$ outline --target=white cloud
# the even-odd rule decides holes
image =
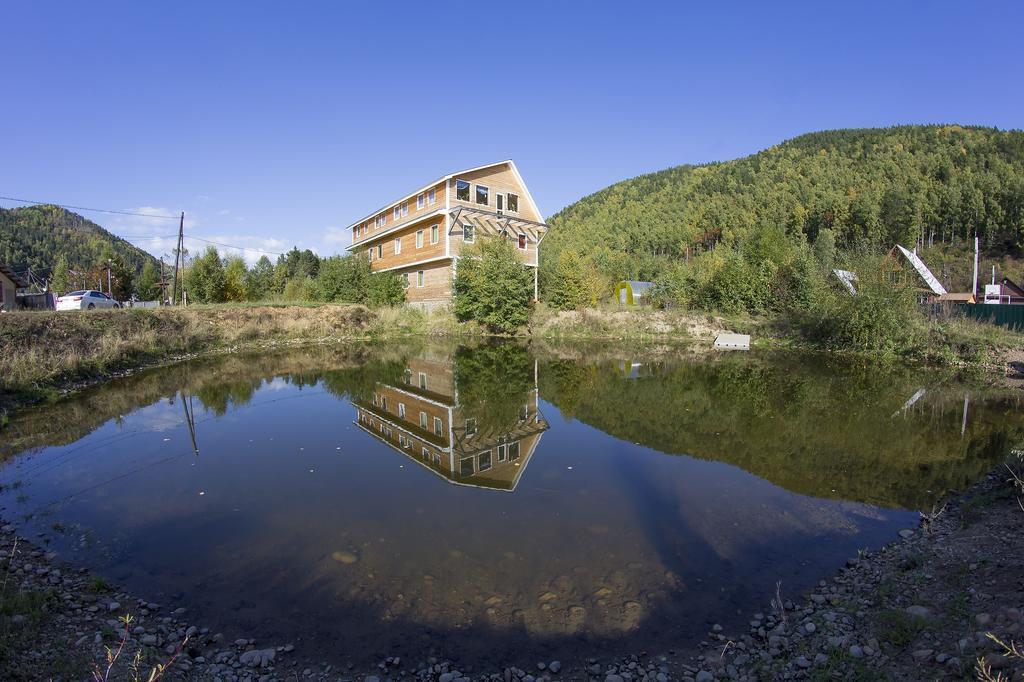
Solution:
[[[345,246],[349,244],[351,237],[349,231],[344,229],[333,226],[328,226],[325,230],[322,240],[328,245]]]

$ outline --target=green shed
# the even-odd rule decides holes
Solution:
[[[615,299],[622,305],[637,305],[649,302],[649,296],[653,287],[653,282],[637,281],[621,281],[615,285]]]

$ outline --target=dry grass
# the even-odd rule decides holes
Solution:
[[[226,306],[197,306],[186,309],[126,310],[62,313],[40,312],[3,314],[0,323],[0,406],[60,385],[91,378],[129,367],[220,349],[255,348],[302,342],[325,342],[366,338],[380,315],[362,306],[325,306],[316,307]]]

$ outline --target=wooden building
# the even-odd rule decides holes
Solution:
[[[2,263],[0,263],[0,311],[4,311],[9,312],[15,309],[17,305],[17,289],[26,287],[29,285],[11,269]]]
[[[464,246],[486,236],[510,239],[517,248],[524,265],[534,269],[535,297],[540,244],[548,228],[540,211],[531,196],[514,163],[508,160],[446,175],[388,204],[350,225],[352,243],[347,249],[368,258],[374,271],[393,271],[401,277],[405,285],[407,302],[430,306],[447,303],[452,297],[452,279],[458,258]]]
[[[353,400],[358,427],[414,462],[454,484],[506,491],[514,490],[549,425],[539,410],[539,396],[536,385],[519,408],[515,419],[497,426],[488,426],[489,420],[460,404],[449,358],[425,356],[410,359],[401,381],[394,384],[377,383],[370,398]]]

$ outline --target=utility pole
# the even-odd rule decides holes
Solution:
[[[107,293],[112,297],[111,274],[111,261],[112,260],[108,259],[107,264],[107,279],[108,289]]]
[[[976,299],[978,291],[978,276],[979,254],[979,242],[977,234],[974,239],[974,262],[972,284],[972,293]]]
[[[159,260],[160,264],[159,286],[160,292],[160,296],[158,305],[163,305],[166,298],[166,286],[164,268],[164,261],[162,255]]]
[[[183,227],[184,213],[182,211],[179,226],[179,231],[175,259],[175,265],[173,285],[171,299],[171,305],[175,305],[179,276],[179,264],[183,265],[182,251],[183,237]]]

